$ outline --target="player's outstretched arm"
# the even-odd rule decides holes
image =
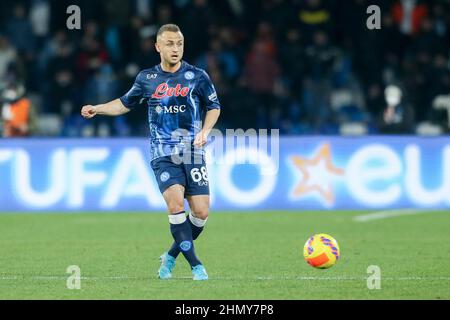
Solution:
[[[206,144],[208,136],[218,119],[220,114],[220,109],[212,109],[208,111],[207,111],[203,127],[201,131],[197,134],[193,143],[195,147],[201,147]]]
[[[97,115],[118,116],[126,113],[130,111],[130,109],[126,108],[123,104],[120,99],[116,99],[112,101],[104,104],[95,105],[87,105],[83,106],[81,110],[81,114],[84,118],[89,119]]]

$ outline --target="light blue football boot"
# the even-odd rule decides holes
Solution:
[[[170,279],[172,276],[172,271],[175,266],[176,261],[174,257],[171,256],[166,252],[160,256],[161,265],[158,271],[158,278],[161,279]]]
[[[207,280],[208,278],[208,276],[205,269],[203,265],[197,265],[192,268],[193,280]]]

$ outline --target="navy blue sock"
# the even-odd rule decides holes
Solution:
[[[191,267],[201,264],[195,253],[194,244],[193,242],[192,231],[188,221],[184,215],[184,211],[175,215],[183,219],[178,215],[183,215],[185,221],[181,223],[170,223],[170,229],[173,237],[178,247],[185,257]]]
[[[187,220],[191,228],[192,232],[192,236],[193,240],[196,240],[202,231],[203,231],[204,227],[199,227],[194,225],[189,218]],[[172,245],[168,252],[169,255],[175,258],[179,255],[180,251],[179,247],[175,241]]]
[[[193,224],[190,219],[188,219],[192,232],[193,240],[196,240],[202,231],[203,231],[204,227],[199,227]]]

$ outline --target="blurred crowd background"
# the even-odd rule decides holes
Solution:
[[[219,128],[279,128],[282,135],[333,134],[352,135],[375,134],[412,134],[437,135],[449,132],[450,88],[450,0],[425,1],[415,0],[381,1],[349,0],[130,0],[0,0],[0,61],[1,123],[3,136],[148,136],[145,106],[122,117],[100,118],[90,121],[83,120],[79,114],[81,106],[106,102],[115,99],[128,91],[140,69],[148,68],[160,62],[154,47],[156,31],[163,23],[177,23],[185,35],[185,60],[207,71],[215,84],[223,107]],[[81,8],[81,30],[68,30],[66,8],[74,3]],[[366,25],[368,5],[377,4],[381,10],[381,30],[369,30]]]

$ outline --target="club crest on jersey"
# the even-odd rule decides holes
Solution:
[[[175,96],[176,97],[180,96],[185,97],[187,96],[189,91],[189,87],[183,87],[182,88],[180,84],[178,84],[174,87],[169,87],[167,83],[161,83],[155,90],[151,97],[153,98],[162,99],[162,98]]]
[[[165,182],[170,178],[170,174],[166,171],[164,171],[160,176],[160,180],[163,182]]]
[[[192,71],[187,71],[186,73],[185,71],[184,77],[188,80],[189,80],[193,79],[195,75],[194,74]]]

